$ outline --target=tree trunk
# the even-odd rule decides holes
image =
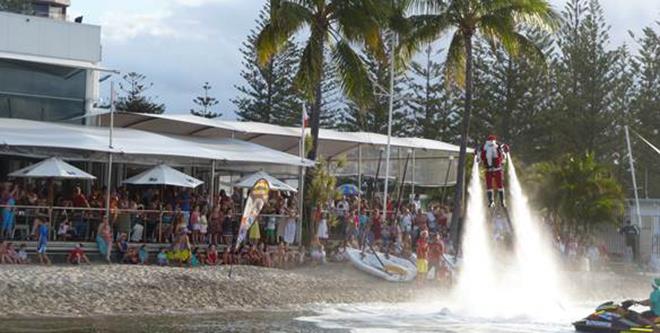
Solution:
[[[467,151],[467,143],[469,132],[472,107],[473,72],[472,68],[473,64],[472,35],[466,33],[465,38],[466,64],[465,87],[465,110],[463,118],[463,126],[461,135],[459,157],[457,171],[457,180],[454,198],[454,205],[451,224],[451,229],[455,253],[459,253],[460,242],[461,218],[463,211],[463,205],[465,178]]]
[[[316,85],[314,95],[314,100],[312,104],[310,119],[312,143],[311,148],[307,156],[308,159],[315,161],[317,157],[318,149],[318,139],[320,127],[320,116],[323,96],[322,93],[322,79]],[[302,235],[311,235],[315,232],[314,223],[312,220],[312,206],[320,203],[312,203],[304,206],[303,216]],[[316,170],[314,166],[307,169],[305,176],[305,185],[304,189],[303,200],[309,196],[310,185],[314,177]],[[310,239],[303,240],[305,244],[309,244]]]

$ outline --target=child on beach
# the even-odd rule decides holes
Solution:
[[[192,231],[192,243],[195,244],[199,244],[200,240],[200,226],[199,222],[200,218],[200,210],[199,206],[195,206],[193,211],[190,217],[190,224]]]
[[[256,245],[252,244],[249,249],[247,254],[248,262],[251,265],[257,266],[260,265],[262,260],[261,253],[257,248]]]
[[[212,266],[214,266],[218,264],[218,256],[217,249],[215,245],[211,245],[207,250],[206,260],[206,264]]]
[[[17,255],[18,259],[18,264],[28,264],[29,262],[29,260],[25,244],[21,244]]]
[[[143,265],[147,265],[148,263],[148,258],[149,256],[148,251],[146,247],[146,244],[142,244],[139,248],[138,250],[138,254],[139,264]]]
[[[417,256],[417,268],[418,272],[417,277],[418,286],[423,284],[427,277],[428,269],[428,264],[427,257],[429,248],[427,240],[428,238],[428,231],[424,230],[421,233],[419,238],[417,242],[417,248],[416,252]]]
[[[226,265],[230,265],[234,264],[234,260],[233,255],[231,248],[232,248],[232,244],[231,243],[225,247],[223,254],[223,264]]]
[[[128,249],[127,234],[122,232],[119,236],[118,240],[116,242],[116,246],[118,251],[117,256],[120,262],[124,262],[127,261],[126,259],[129,248]]]
[[[213,206],[213,209],[210,218],[208,228],[208,232],[209,244],[218,244],[221,242],[222,232],[222,226],[223,216],[220,205]]]
[[[0,244],[0,264],[4,264],[7,263],[11,264],[14,262],[11,258],[8,253],[8,242],[4,241]]]
[[[160,266],[168,266],[169,264],[169,262],[168,257],[166,252],[166,248],[161,248],[157,256],[157,265]]]
[[[270,253],[269,253],[267,245],[265,243],[261,243],[260,252],[261,252],[262,262],[262,266],[271,268],[272,266],[272,261]]]
[[[209,223],[208,224],[207,214],[207,210],[208,209],[204,208],[201,213],[199,220],[199,240],[202,244],[207,242],[207,235]]]
[[[79,265],[83,263],[90,264],[89,258],[88,258],[84,252],[83,245],[79,243],[80,244],[76,244],[75,248],[70,251],[67,260],[68,263],[75,265]]]
[[[201,265],[199,249],[196,246],[192,251],[190,257],[189,263],[190,267],[197,267]]]
[[[37,226],[35,230],[36,236],[38,240],[37,252],[40,260],[40,264],[46,264],[50,265],[51,262],[46,253],[47,249],[48,237],[49,231],[49,227],[47,223],[39,218],[35,218],[35,223]]]

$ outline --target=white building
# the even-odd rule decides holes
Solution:
[[[67,21],[66,12],[70,0],[33,0],[32,15],[24,15],[5,12],[0,12],[0,117],[20,118],[49,121],[59,121],[66,120],[92,112],[99,95],[99,71],[104,70],[99,67],[102,58],[101,39],[101,27]]]

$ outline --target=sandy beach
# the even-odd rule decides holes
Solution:
[[[289,271],[249,266],[234,266],[232,278],[228,278],[229,267],[202,267],[193,269],[168,267],[116,265],[66,266],[5,265],[0,267],[0,302],[3,310],[0,315],[6,317],[33,317],[37,316],[80,317],[102,315],[113,315],[193,313],[251,309],[272,310],[294,310],[311,303],[342,303],[383,301],[392,302],[410,300],[414,295],[414,284],[393,284],[367,276],[346,264],[330,264],[323,266],[298,268]]]

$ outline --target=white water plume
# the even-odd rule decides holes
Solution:
[[[514,260],[507,260],[496,250],[490,237],[489,218],[484,201],[484,191],[479,170],[479,164],[475,162],[472,170],[468,196],[467,211],[462,244],[463,255],[460,276],[452,298],[459,311],[468,315],[492,317],[514,317],[522,315],[528,315],[540,317],[554,316],[561,311],[557,268],[554,262],[551,245],[546,239],[538,221],[534,219],[517,177],[513,162],[509,166],[509,175],[511,195],[511,221],[515,231]]]
[[[482,185],[479,169],[479,164],[476,160],[473,164],[468,192],[467,214],[464,226],[465,230],[461,244],[463,257],[456,295],[460,298],[460,305],[467,309],[478,309],[484,305],[483,295],[491,294],[496,285],[491,246],[488,231],[485,225],[486,216]]]
[[[551,240],[540,220],[533,215],[530,209],[527,198],[524,194],[518,178],[513,160],[509,157],[508,174],[511,196],[511,208],[510,212],[516,240],[515,247],[523,285],[519,287],[528,292],[534,293],[534,297],[527,300],[528,306],[538,309],[542,309],[550,303],[557,304],[560,300],[561,295],[559,285],[558,269]]]

